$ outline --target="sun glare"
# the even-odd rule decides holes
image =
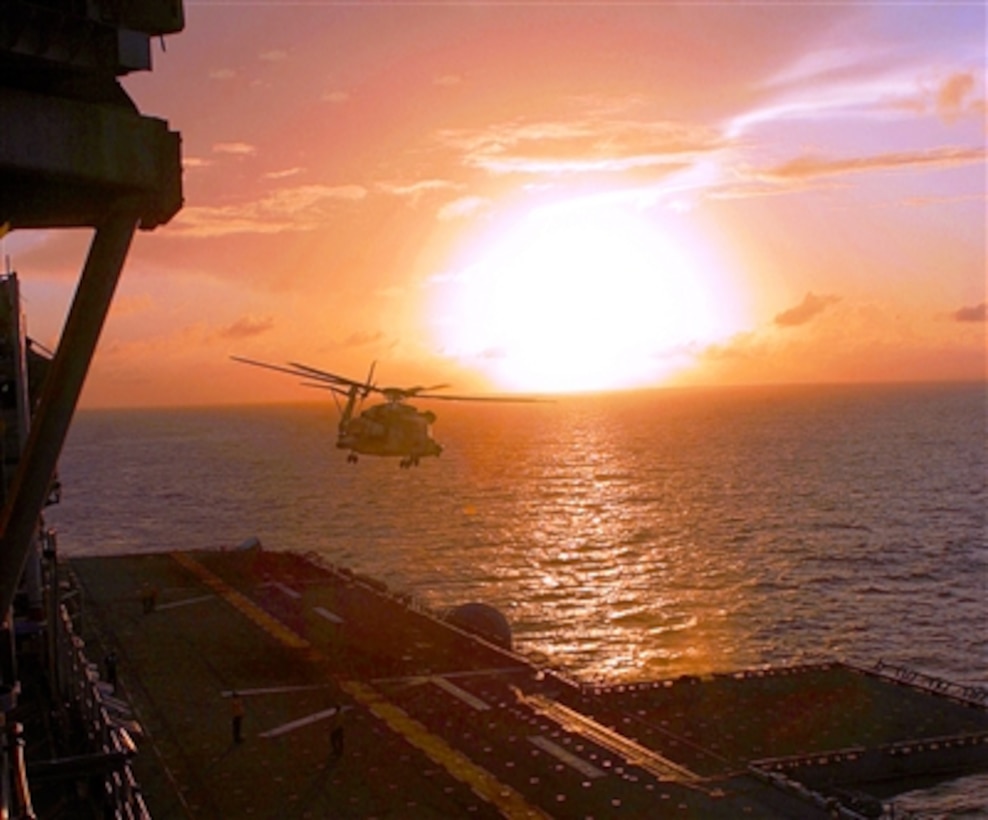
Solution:
[[[477,260],[446,280],[436,318],[445,352],[476,365],[502,389],[547,392],[574,392],[656,385],[689,364],[696,347],[725,335],[724,300],[716,298],[715,284],[670,236],[639,212],[617,206],[558,206],[532,214],[495,240],[486,240],[476,253]]]

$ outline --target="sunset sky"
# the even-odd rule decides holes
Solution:
[[[167,120],[183,139],[185,208],[168,226],[137,236],[83,396],[87,406],[191,404],[313,399],[290,378],[232,363],[231,354],[275,362],[298,361],[361,378],[375,359],[382,384],[451,382],[458,392],[540,392],[673,385],[985,378],[986,369],[985,5],[973,3],[685,3],[186,3],[186,29],[154,47],[155,70],[124,80],[141,112]],[[23,282],[30,336],[54,347],[90,238],[84,231],[8,234],[2,247]]]

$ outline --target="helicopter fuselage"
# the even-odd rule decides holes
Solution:
[[[403,459],[403,466],[413,466],[420,458],[440,455],[442,448],[431,436],[431,426],[436,417],[431,411],[421,411],[410,405],[399,402],[386,402],[368,408],[355,417],[341,419],[336,447],[350,451],[349,461],[355,461],[357,454],[366,455],[399,457]]]

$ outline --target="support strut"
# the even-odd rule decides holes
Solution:
[[[10,610],[28,554],[33,546],[39,521],[66,436],[139,219],[137,211],[122,210],[114,213],[96,228],[85,264],[59,344],[41,394],[39,405],[32,421],[31,429],[0,518],[0,620]]]

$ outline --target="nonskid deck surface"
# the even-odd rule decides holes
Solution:
[[[800,790],[792,772],[811,755],[817,791],[829,761],[847,784],[860,760],[886,776],[889,745],[951,739],[950,765],[957,765],[958,743],[964,767],[987,768],[988,714],[981,707],[838,664],[600,688],[576,686],[514,655],[456,630],[371,581],[317,565],[296,554],[252,550],[241,552],[191,552],[71,560],[84,592],[84,628],[93,660],[112,649],[118,656],[120,695],[130,701],[143,730],[136,770],[154,817],[172,817],[742,817],[827,817],[827,810]],[[236,689],[245,705],[244,743],[233,743],[230,693]],[[334,756],[330,741],[333,713],[342,706],[345,751]],[[155,611],[144,614],[140,598],[152,587],[157,591]]]

